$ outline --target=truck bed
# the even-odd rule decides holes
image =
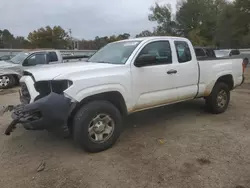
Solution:
[[[243,58],[237,57],[197,57],[197,60],[200,61],[216,60],[225,60],[230,59],[228,60],[233,59],[242,59],[243,61]]]
[[[212,90],[217,78],[221,76],[220,74],[227,75],[232,75],[234,83],[234,87],[235,87],[241,84],[242,80],[242,59],[236,58],[212,58],[210,59],[202,60],[198,60],[200,72],[199,87],[199,92],[198,96],[208,96]]]
[[[72,55],[68,56],[63,56],[62,58],[64,63],[67,62],[74,62],[81,61],[85,61],[91,56],[83,55]]]

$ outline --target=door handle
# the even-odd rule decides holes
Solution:
[[[177,72],[177,70],[172,70],[174,69],[170,70],[166,73],[169,74],[176,74]]]

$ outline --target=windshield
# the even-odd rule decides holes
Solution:
[[[230,50],[216,50],[215,53],[217,57],[220,57],[229,56]]]
[[[103,63],[120,64],[125,64],[127,60],[130,56],[136,47],[137,47],[140,42],[141,41],[123,41],[125,42],[120,42],[112,43],[108,44],[95,53],[92,57],[90,57],[88,61],[91,62]]]
[[[21,63],[28,57],[29,53],[25,52],[21,52],[17,54],[17,55],[10,59],[10,63],[11,62],[15,64],[20,64]]]

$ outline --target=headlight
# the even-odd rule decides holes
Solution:
[[[73,84],[73,82],[69,80],[54,80],[50,81],[40,81],[35,83],[35,89],[41,94],[39,95],[45,96],[49,94],[50,92],[54,92],[58,94],[63,94],[63,92]]]
[[[52,91],[59,94],[63,94],[63,92],[73,84],[73,82],[68,80],[54,80],[49,83],[51,83],[51,87]]]

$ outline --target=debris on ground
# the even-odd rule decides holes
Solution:
[[[43,161],[44,162],[41,162],[37,169],[37,172],[40,172],[44,170],[46,165],[47,164]]]
[[[163,139],[159,139],[158,141],[160,144],[164,144],[165,142]]]
[[[204,165],[209,164],[212,162],[208,159],[204,158],[198,158],[197,161],[200,165]]]
[[[246,188],[243,186],[239,185],[234,188]]]

